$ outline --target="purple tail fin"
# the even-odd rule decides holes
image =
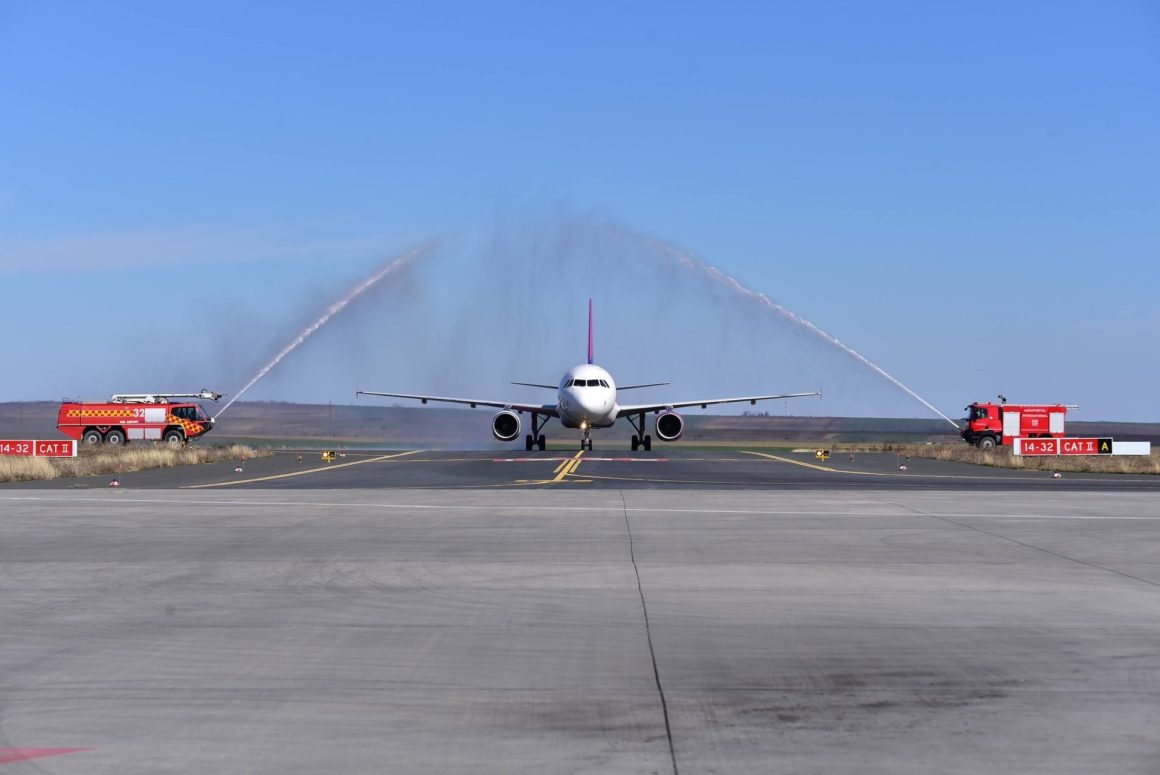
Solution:
[[[588,364],[593,364],[594,360],[593,343],[593,323],[592,300],[590,297],[589,301],[588,334]]]

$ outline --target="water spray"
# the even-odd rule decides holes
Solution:
[[[316,320],[302,331],[285,346],[238,391],[230,399],[215,416],[215,421],[236,401],[251,388],[288,355],[297,348],[354,300],[385,278],[403,268],[416,259],[430,252],[435,247],[435,242],[431,241],[409,251],[394,259],[352,288],[340,299],[334,303]]]
[[[837,347],[893,384],[927,408],[945,420],[958,430],[959,425],[899,380],[858,352],[811,322],[759,292],[749,288],[717,267],[700,260],[660,240],[646,239],[646,245],[653,251],[666,257],[687,271],[701,273],[718,285],[726,288],[736,296],[757,304],[802,327],[832,345]]]

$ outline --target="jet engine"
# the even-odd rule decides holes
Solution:
[[[674,411],[666,411],[657,416],[655,423],[655,432],[659,439],[666,441],[674,441],[680,439],[683,434],[684,428],[684,423],[682,417]]]
[[[521,428],[521,423],[518,414],[511,410],[504,410],[497,413],[494,417],[492,423],[492,431],[495,438],[501,441],[511,441],[519,436]]]

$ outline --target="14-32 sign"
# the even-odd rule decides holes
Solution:
[[[1017,441],[1018,445],[1017,453],[1023,455],[1111,455],[1113,451],[1113,440],[1109,438],[1022,438]]]
[[[0,440],[0,455],[7,456],[38,457],[77,457],[77,442],[73,440]]]

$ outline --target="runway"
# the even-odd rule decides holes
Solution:
[[[1048,472],[1012,470],[900,457],[893,454],[864,453],[836,456],[821,462],[810,452],[754,450],[696,450],[674,448],[650,453],[619,450],[526,452],[507,450],[442,452],[415,450],[348,453],[327,463],[316,453],[281,452],[267,458],[119,474],[115,477],[123,488],[138,489],[200,488],[205,489],[392,489],[396,488],[467,489],[666,489],[878,489],[1079,491],[1083,490],[1160,492],[1160,476],[1068,473],[1055,480]],[[106,476],[0,486],[4,488],[105,488],[113,477]]]
[[[677,450],[657,454],[390,451],[350,454],[330,462],[289,453],[251,461],[121,475],[115,490],[106,477],[0,487],[0,772],[493,773],[1155,773],[1160,753],[1160,504],[1155,477],[1048,476],[865,454],[821,461],[805,453]]]

